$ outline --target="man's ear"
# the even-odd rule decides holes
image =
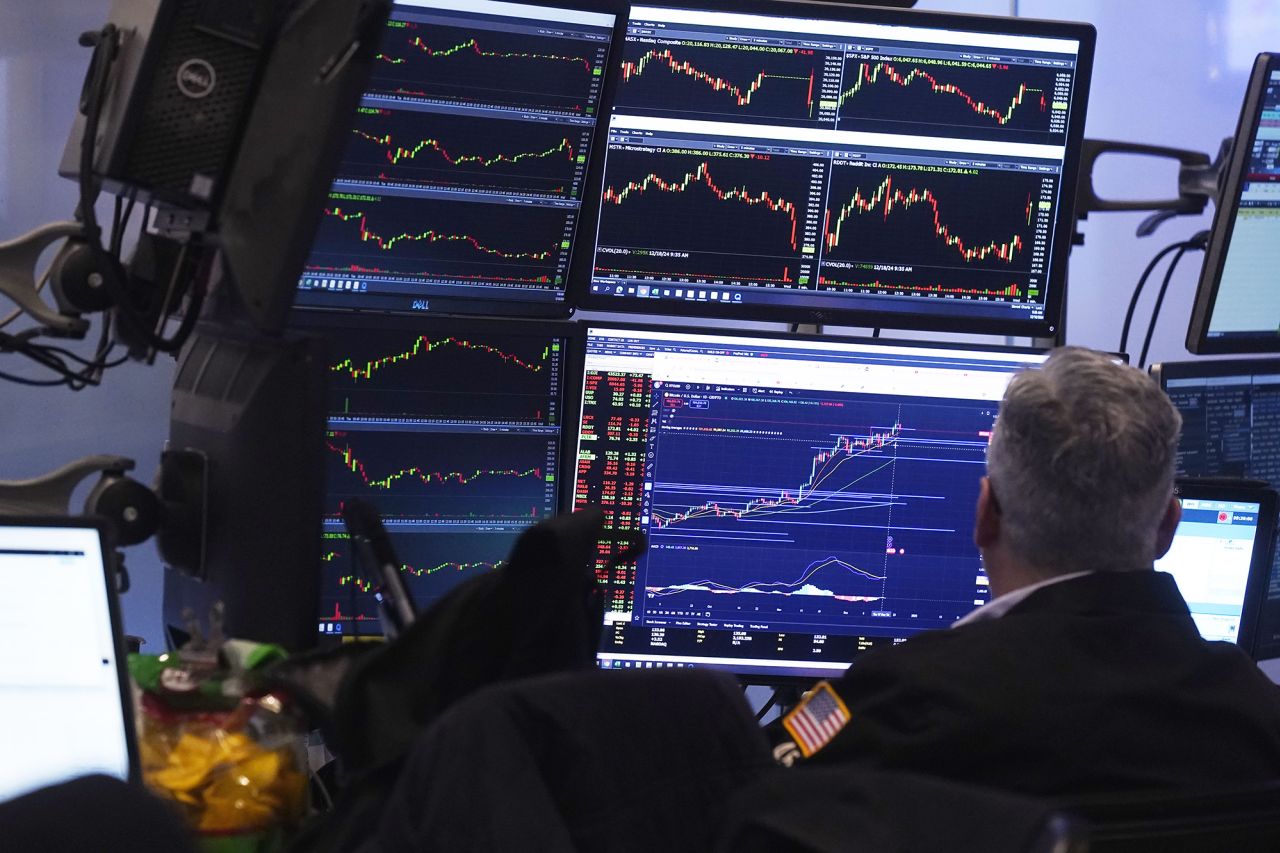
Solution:
[[[981,481],[976,507],[974,530],[974,543],[980,550],[991,546],[998,540],[1000,533],[1000,509],[996,496],[992,490],[989,478],[984,476]]]
[[[1180,502],[1176,496],[1172,496],[1163,516],[1160,521],[1157,533],[1155,559],[1159,559],[1165,555],[1170,548],[1177,528],[1181,519],[1182,512]]]

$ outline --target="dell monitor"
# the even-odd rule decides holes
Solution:
[[[1203,354],[1280,352],[1280,291],[1275,286],[1275,271],[1280,268],[1280,54],[1263,53],[1256,58],[1245,96],[1228,161],[1225,167],[1186,342],[1189,351]]]
[[[293,325],[325,340],[330,354],[327,434],[324,443],[324,508],[319,559],[320,593],[314,623],[321,643],[384,635],[374,594],[377,579],[362,574],[343,523],[343,506],[354,497],[371,503],[381,516],[399,560],[406,587],[418,611],[425,609],[462,581],[502,565],[521,530],[558,512],[563,385],[572,326],[559,323],[453,319],[298,311]]]
[[[574,283],[584,308],[1052,337],[1060,333],[1067,255],[1095,32],[1086,25],[824,5],[703,2],[631,5],[613,67],[598,178],[587,191],[591,224],[575,261]]]
[[[347,134],[347,144],[300,282],[299,305],[543,316],[567,315],[566,284],[615,16],[578,8],[481,0],[398,0],[388,21],[365,94]]]
[[[575,394],[580,403],[574,507],[601,506],[608,528],[600,552],[607,607],[599,661],[603,668],[703,666],[729,670],[749,679],[769,682],[838,676],[862,650],[900,641],[926,629],[945,627],[989,599],[988,583],[972,535],[973,516],[989,438],[1006,385],[1017,370],[1040,365],[1046,356],[1037,351],[665,329],[588,325]],[[637,532],[647,534],[650,550],[638,560],[605,570],[610,553]]]

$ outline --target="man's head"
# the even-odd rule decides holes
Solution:
[[[1074,571],[1147,569],[1169,546],[1181,512],[1172,490],[1181,417],[1165,394],[1141,371],[1115,363],[1110,356],[1077,347],[1055,350],[1041,369],[1024,371],[1013,378],[1006,391],[987,455],[987,472],[978,506],[975,540],[982,551],[995,595],[1044,578]]]

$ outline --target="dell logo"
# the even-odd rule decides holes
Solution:
[[[178,88],[187,97],[193,99],[200,99],[209,95],[214,89],[216,85],[216,74],[212,65],[204,59],[189,59],[178,68],[176,78]]]

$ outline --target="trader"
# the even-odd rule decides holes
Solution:
[[[1054,352],[1041,369],[1021,373],[1009,383],[993,434],[976,511],[975,536],[990,583],[992,600],[947,630],[926,632],[902,644],[863,655],[837,682],[820,685],[783,722],[788,736],[774,755],[809,766],[851,761],[865,767],[915,771],[1032,794],[1067,795],[1129,789],[1237,784],[1280,777],[1280,692],[1236,645],[1203,642],[1171,575],[1153,571],[1153,562],[1168,550],[1181,513],[1172,488],[1180,415],[1151,378],[1098,352],[1066,347]]]

